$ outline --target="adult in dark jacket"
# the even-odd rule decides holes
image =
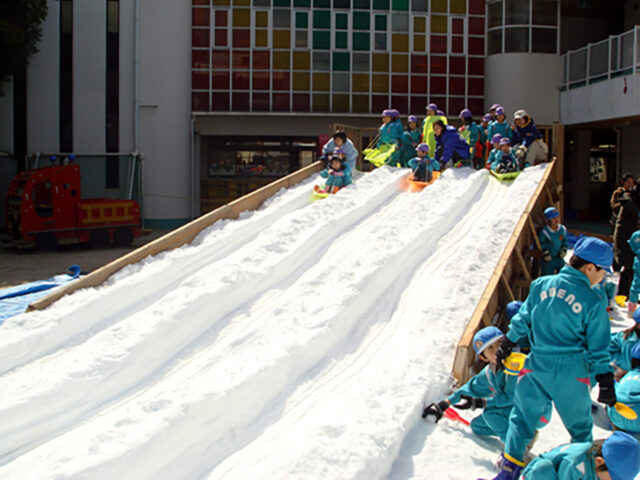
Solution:
[[[436,143],[435,159],[439,162],[442,168],[452,166],[452,164],[462,160],[468,160],[470,157],[470,146],[462,137],[454,126],[446,125],[440,119],[433,124],[433,130],[435,135]]]
[[[616,220],[613,237],[614,243],[614,257],[617,264],[621,266],[621,272],[618,287],[618,295],[623,295],[628,297],[631,283],[633,276],[633,263],[635,256],[628,243],[631,236],[638,228],[639,200],[640,185],[636,184],[632,192],[625,192],[622,196],[620,202],[621,206]]]
[[[520,144],[527,148],[524,160],[525,164],[534,165],[543,162],[547,160],[548,148],[542,139],[542,135],[537,129],[532,117],[529,116],[525,110],[521,109],[514,113],[513,140],[514,145]]]

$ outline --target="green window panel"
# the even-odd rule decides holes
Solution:
[[[296,24],[296,28],[307,28],[308,26],[308,13],[306,12],[296,12],[295,20]]]
[[[353,12],[353,30],[370,30],[370,16],[368,12]]]
[[[253,6],[271,6],[271,0],[253,0]],[[213,1],[215,2],[215,0]],[[213,4],[215,5],[215,3]]]
[[[311,0],[294,0],[294,6],[297,7],[310,7],[311,5]]]
[[[333,0],[333,7],[339,9],[348,9],[351,7],[350,2],[351,4],[351,0]]]
[[[349,53],[347,52],[333,52],[333,71],[350,71],[350,66]]]
[[[322,11],[314,11],[313,16],[313,28],[324,28],[329,29],[331,25],[331,20],[330,11],[320,10]]]
[[[345,13],[337,13],[335,19],[335,27],[336,29],[345,30],[348,28],[348,15]]]
[[[330,0],[314,0],[313,4],[314,8],[330,8]]]
[[[370,10],[371,7],[370,0],[354,0],[353,3],[353,8],[356,9]]]
[[[373,0],[373,9],[376,10],[388,10],[389,8],[389,0]]]
[[[352,46],[353,50],[369,51],[370,47],[370,38],[368,32],[353,32],[353,44]]]
[[[330,31],[313,31],[313,49],[328,50],[330,49]]]
[[[291,0],[273,0],[273,5],[276,6],[280,6],[289,7],[291,4]]]
[[[336,32],[335,35],[335,47],[339,49],[344,49],[348,48],[348,41],[347,32]]]
[[[375,30],[378,31],[386,31],[387,29],[387,17],[384,15],[375,15]]]
[[[409,0],[392,0],[392,8],[393,10],[402,11],[408,11],[409,9]]]

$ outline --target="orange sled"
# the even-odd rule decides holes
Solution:
[[[432,175],[432,180],[428,182],[424,182],[418,181],[413,180],[413,173],[409,176],[407,180],[407,184],[405,189],[411,192],[415,192],[423,190],[426,187],[430,185],[439,178],[441,172],[435,171]]]

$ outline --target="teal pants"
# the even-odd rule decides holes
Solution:
[[[583,354],[560,355],[546,355],[533,352],[527,357],[524,367],[521,371],[515,391],[514,404],[509,420],[509,427],[506,438],[505,453],[516,460],[522,461],[527,446],[534,437],[539,420],[553,403],[570,435],[573,442],[591,442],[593,423],[591,412],[590,377],[586,360]]]
[[[541,265],[541,275],[551,275],[557,273],[564,267],[565,263],[564,259],[556,257],[549,262],[542,260]]]
[[[509,423],[509,417],[512,407],[499,408],[493,408],[489,407],[484,410],[482,414],[474,418],[471,422],[471,429],[476,435],[483,436],[498,436],[503,442],[505,441]]]
[[[640,258],[636,257],[633,264],[633,278],[632,283],[630,289],[629,297],[629,301],[632,302],[637,303],[640,295]]]

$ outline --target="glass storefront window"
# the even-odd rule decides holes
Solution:
[[[505,0],[505,25],[525,24],[529,24],[529,16],[530,0]]]

